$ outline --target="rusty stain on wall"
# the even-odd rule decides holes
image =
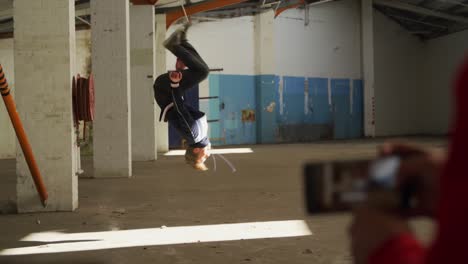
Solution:
[[[256,121],[255,110],[251,109],[243,109],[242,112],[242,122],[254,122]]]

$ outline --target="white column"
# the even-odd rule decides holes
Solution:
[[[156,17],[156,32],[155,36],[156,50],[156,76],[159,76],[167,71],[166,64],[166,50],[163,45],[163,41],[165,40],[166,36],[166,14],[157,14]],[[157,128],[157,152],[167,152],[169,149],[169,140],[168,123],[158,121],[156,126]],[[159,107],[156,107],[156,116],[159,120],[160,113],[161,111]]]
[[[156,139],[156,105],[154,97],[153,86],[155,75],[155,67],[154,54],[155,50],[154,41],[155,23],[154,16],[154,6],[150,5],[131,5],[130,10],[130,35],[131,87],[132,109],[132,156],[134,161],[143,161],[154,160],[157,158]]]
[[[374,84],[374,48],[373,19],[373,0],[362,0],[361,24],[362,26],[362,55],[364,95],[364,132],[366,137],[375,137],[375,107]]]
[[[21,150],[18,146],[17,159],[17,203],[19,212],[56,211],[72,211],[78,207],[78,183],[76,174],[75,141],[72,119],[72,78],[75,68],[75,13],[73,0],[44,0],[40,1],[20,0],[15,0],[14,4],[15,42],[14,49],[16,92],[16,100],[19,114],[30,142],[49,195],[47,208],[43,209]]]
[[[256,74],[275,74],[275,48],[274,44],[275,39],[274,18],[274,10],[269,10],[269,11],[261,13],[255,16],[255,70]]]
[[[108,177],[128,177],[132,176],[131,137],[131,110],[130,87],[129,14],[129,0],[91,0],[92,28],[92,70],[95,80],[95,110],[94,133],[94,174],[95,178]]]

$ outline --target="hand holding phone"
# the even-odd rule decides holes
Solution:
[[[368,159],[356,160],[338,160],[334,161],[309,163],[304,167],[305,198],[308,213],[345,210],[350,209],[356,205],[362,203],[379,209],[396,211],[400,214],[411,215],[433,216],[437,194],[437,182],[438,176],[445,162],[445,153],[428,151],[421,148],[403,144],[389,144],[383,145],[380,158],[372,160]]]
[[[337,161],[321,163],[310,163],[305,166],[305,184],[306,204],[309,213],[323,211],[344,210],[349,209],[355,205],[364,202],[371,206],[387,210],[405,210],[411,207],[412,197],[415,190],[415,185],[411,184],[406,185],[399,192],[397,179],[402,159],[398,156],[389,156],[375,160],[365,160]]]

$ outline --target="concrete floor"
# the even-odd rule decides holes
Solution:
[[[75,233],[148,228],[170,227],[285,220],[306,220],[312,232],[312,236],[171,245],[157,246],[140,246],[124,248],[64,253],[0,257],[0,263],[78,263],[82,264],[113,263],[274,263],[329,263],[336,264],[352,263],[348,249],[347,226],[351,217],[347,213],[306,216],[303,207],[301,166],[307,160],[323,160],[346,157],[353,158],[374,156],[380,140],[360,140],[288,145],[268,145],[252,146],[254,153],[225,155],[237,168],[238,172],[234,173],[218,158],[218,170],[205,173],[195,172],[183,163],[183,157],[161,157],[157,162],[135,162],[133,179],[95,179],[81,178],[79,182],[80,208],[74,212],[27,214],[0,214],[0,252],[5,249],[48,244],[43,242],[21,242],[22,238],[32,233],[57,230],[67,233]],[[0,160],[0,207],[5,213],[14,208],[15,160]],[[410,140],[431,147],[445,147],[444,138],[411,138]],[[432,226],[426,221],[418,221],[414,223],[419,235],[426,240],[430,237]],[[92,165],[89,159],[85,159],[85,170],[91,172]]]

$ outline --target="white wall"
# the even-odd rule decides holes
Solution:
[[[375,85],[376,111],[376,136],[408,135],[414,134],[425,135],[443,135],[448,133],[452,112],[452,84],[457,68],[463,59],[468,53],[468,30],[423,42],[383,15],[379,12],[374,11]]]
[[[242,17],[229,19],[221,19],[216,21],[204,22],[199,23],[195,22],[188,32],[188,40],[197,50],[204,59],[210,68],[224,68],[223,74],[233,74],[252,75],[255,73],[254,48],[254,18],[250,16],[246,17]],[[167,52],[167,69],[174,69],[175,61],[175,57],[169,52]],[[167,36],[173,32],[178,26],[174,25],[168,29]]]
[[[188,40],[196,49],[211,69],[218,68],[223,68],[223,72],[215,72],[215,74],[255,75],[254,26],[254,17],[250,16],[242,17],[227,19],[222,19],[206,22],[195,22],[188,32]],[[200,96],[209,96],[209,84],[208,79],[200,83]],[[167,60],[167,69],[171,70],[175,68],[175,57],[171,52],[166,52]],[[172,25],[168,30],[166,36],[169,36],[179,25]]]
[[[310,7],[309,11],[310,23],[306,28],[304,24],[305,10],[293,9],[284,12],[275,19],[276,37],[276,74],[280,75],[295,76],[346,78],[362,78],[361,69],[361,46],[360,1],[353,0],[338,1]]]
[[[81,30],[76,32],[76,73],[82,75],[80,76],[88,77],[88,75],[91,70],[91,30]]]
[[[293,76],[304,76],[344,78],[362,78],[361,69],[360,4],[358,0],[332,2],[310,8],[310,26],[304,27],[304,10],[292,9],[284,12],[274,20],[274,35],[275,63],[274,74]],[[211,68],[224,68],[223,74],[255,75],[255,18],[250,16],[230,19],[222,19],[215,21],[196,23],[190,28],[188,35],[189,40],[196,48]],[[168,51],[167,56],[167,69],[174,69],[175,57]],[[200,88],[201,95],[205,95],[207,86],[205,81]],[[168,31],[167,36],[173,32],[177,26],[171,26]]]
[[[424,104],[421,99],[420,88],[422,85],[421,80],[422,68],[424,64],[422,60],[423,56],[422,50],[425,44],[394,22],[390,20],[379,12],[374,11],[374,34],[375,98],[376,136],[389,136],[398,135],[421,134],[421,129],[420,114]]]
[[[454,34],[431,40],[427,44],[425,50],[425,63],[424,74],[422,77],[423,85],[420,95],[424,97],[425,104],[423,109],[423,113],[420,118],[422,122],[422,127],[425,134],[447,134],[450,124],[453,104],[452,103],[452,91],[453,83],[457,69],[461,64],[464,57],[468,56],[468,29]]]
[[[10,158],[14,158],[16,154],[16,144],[14,131],[10,121],[9,117],[2,99],[0,99],[0,159]],[[14,93],[15,88],[14,83],[14,72],[13,39],[0,39],[0,64],[2,64],[3,69],[8,82]]]
[[[292,9],[284,12],[274,20],[275,26],[276,74],[296,76],[315,76],[361,78],[360,4],[358,0],[332,2],[310,8],[310,26],[304,27],[304,10]],[[251,75],[255,74],[255,58],[254,17],[249,16],[208,22],[196,23],[190,28],[188,35],[189,40],[196,48],[211,68],[224,68],[223,74],[236,74]],[[174,69],[175,57],[167,52],[167,69]],[[167,36],[174,31],[177,26],[170,26]]]

